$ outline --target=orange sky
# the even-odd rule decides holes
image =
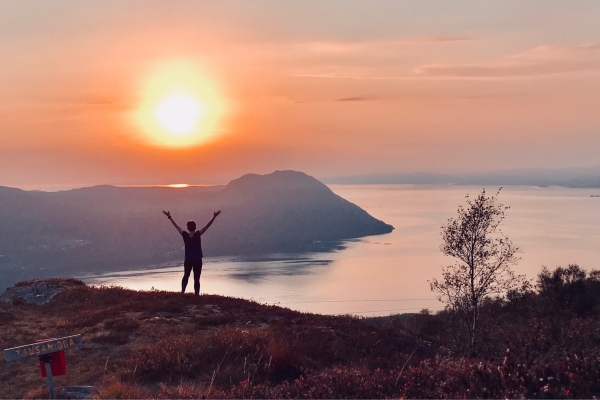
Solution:
[[[515,168],[600,166],[600,2],[535,1],[459,2],[425,1],[301,1],[232,1],[204,2],[152,1],[65,1],[57,2],[15,1],[0,2],[0,185],[32,188],[65,187],[97,184],[194,183],[221,183],[249,172],[266,173],[278,169],[297,169],[318,177],[388,172],[475,172]],[[207,139],[187,148],[152,144],[146,128],[135,121],[150,82],[166,65],[185,64],[215,91],[220,107]]]

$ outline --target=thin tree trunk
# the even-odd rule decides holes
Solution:
[[[475,345],[476,330],[477,326],[478,310],[477,302],[474,298],[473,311],[472,323],[471,334],[471,353],[475,352],[474,351]]]
[[[472,315],[471,322],[471,327],[470,331],[471,335],[471,343],[470,345],[472,354],[474,350],[475,338],[476,334],[477,308],[477,301],[475,293],[475,275],[474,260],[472,260],[472,264],[470,266],[470,278],[471,300]]]

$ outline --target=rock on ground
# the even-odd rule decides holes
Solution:
[[[17,285],[9,288],[0,296],[0,300],[9,301],[14,298],[19,298],[28,303],[41,305],[50,301],[51,299],[62,291],[63,287],[60,283],[49,281],[33,281],[23,285]]]
[[[98,388],[91,386],[66,386],[68,387],[63,387],[57,390],[57,398],[62,399],[93,399],[100,395]]]

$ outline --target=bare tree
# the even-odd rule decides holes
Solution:
[[[475,200],[471,200],[467,194],[467,207],[458,206],[458,218],[450,218],[442,230],[443,243],[440,248],[445,255],[455,257],[457,260],[454,265],[443,267],[442,278],[429,281],[431,290],[439,293],[438,299],[445,303],[461,316],[466,324],[469,335],[469,344],[471,351],[474,351],[478,329],[479,310],[483,300],[490,295],[504,295],[508,292],[528,286],[524,275],[515,275],[510,266],[516,264],[520,259],[517,254],[521,251],[502,232],[499,226],[505,217],[505,212],[508,208],[497,202],[498,191],[495,196],[487,197],[484,189]]]

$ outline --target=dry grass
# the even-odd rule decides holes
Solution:
[[[558,303],[542,291],[525,295],[509,302],[489,301],[482,309],[482,319],[488,318],[496,324],[488,331],[477,356],[468,357],[461,345],[461,331],[454,316],[447,312],[436,314],[414,314],[403,323],[393,320],[375,326],[366,320],[346,316],[338,317],[306,314],[238,299],[215,296],[181,296],[177,293],[132,291],[114,287],[92,288],[73,280],[59,281],[65,289],[45,305],[30,305],[20,301],[0,304],[0,314],[9,321],[1,325],[0,344],[6,348],[33,342],[37,339],[83,334],[84,347],[67,351],[67,375],[55,379],[57,387],[68,385],[96,385],[102,398],[376,398],[399,397],[424,398],[540,398],[591,397],[600,395],[600,317],[600,281],[592,281],[572,293],[584,299],[575,303],[566,297]],[[37,398],[47,396],[36,358],[12,362],[0,361],[0,398]],[[571,314],[566,313],[563,303],[575,308]],[[564,312],[559,320],[556,310],[559,305]]]
[[[3,305],[0,311],[9,321],[1,327],[0,345],[8,348],[29,343],[43,338],[82,334],[84,341],[83,348],[66,351],[67,375],[55,378],[56,385],[99,385],[107,397],[129,396],[130,387],[143,388],[157,397],[183,396],[203,390],[222,394],[241,382],[268,384],[277,384],[298,378],[304,372],[338,364],[359,363],[367,359],[376,366],[389,366],[402,361],[406,347],[411,348],[413,339],[400,335],[392,328],[374,327],[356,318],[308,315],[273,306],[266,306],[239,299],[214,296],[181,296],[176,293],[155,291],[140,292],[114,287],[91,288],[75,280],[57,281],[65,288],[46,305],[32,305],[19,301]],[[36,357],[13,362],[0,361],[0,398],[20,398],[43,386]]]
[[[105,399],[143,399],[151,397],[151,393],[146,389],[137,385],[120,382],[118,381],[108,383],[102,386],[98,398]]]

